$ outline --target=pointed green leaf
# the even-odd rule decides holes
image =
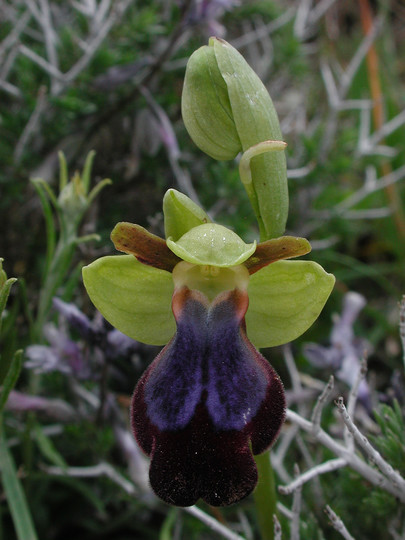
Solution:
[[[5,497],[6,497],[18,540],[37,540],[37,536],[25,493],[18,475],[15,463],[6,441],[3,426],[0,433],[0,464],[1,476]]]
[[[333,288],[335,280],[334,276],[325,272],[323,268],[315,262],[305,261],[280,261],[263,268],[251,276],[248,289],[249,299],[249,307],[246,315],[247,333],[249,338],[258,348],[263,347],[277,346],[294,340],[302,334],[314,323],[324,306]]]
[[[165,345],[175,333],[175,321],[171,309],[171,300],[174,288],[171,273],[140,263],[131,254],[123,256],[109,256],[101,258],[83,268],[83,280],[90,298],[96,307],[113,326],[128,336],[141,342],[153,345]]]
[[[171,238],[167,238],[167,245],[177,256],[186,261],[194,264],[203,265],[209,265],[221,267],[226,267],[235,266],[242,263],[250,257],[254,252],[256,248],[256,242],[249,244],[245,244],[241,238],[232,231],[221,225],[211,223],[198,226],[194,228],[185,234],[175,243]]]
[[[169,189],[165,194],[163,200],[163,207],[165,230],[165,234],[166,238],[171,237],[175,242],[187,232],[193,228],[211,221],[206,212],[195,203],[188,197],[182,193],[174,189]]]
[[[23,351],[18,349],[15,353],[7,372],[3,382],[0,394],[0,412],[2,411],[8,399],[9,394],[14,387],[19,377],[21,371],[22,365],[22,361]]]
[[[4,259],[0,257],[0,329],[1,331],[1,326],[2,314],[5,308],[10,291],[12,286],[17,280],[17,278],[11,278],[7,279],[7,276],[3,268],[2,264]]]

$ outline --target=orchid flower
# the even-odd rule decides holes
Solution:
[[[128,255],[102,257],[83,269],[84,283],[92,301],[110,323],[123,333],[141,342],[165,346],[138,382],[132,399],[131,416],[133,431],[140,446],[151,459],[150,482],[156,494],[168,503],[180,506],[190,506],[200,498],[215,506],[233,504],[246,496],[256,487],[257,469],[252,455],[265,451],[274,442],[284,420],[285,402],[283,386],[277,373],[255,347],[275,346],[292,340],[301,334],[316,320],[333,287],[334,278],[314,262],[284,260],[310,252],[310,246],[306,239],[286,236],[259,243],[247,244],[231,230],[211,222],[207,214],[187,197],[175,190],[169,190],[163,200],[166,240],[153,235],[140,226],[129,223],[118,223],[111,236],[116,248]]]

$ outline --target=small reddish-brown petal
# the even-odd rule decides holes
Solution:
[[[181,261],[168,247],[165,240],[149,232],[144,228],[138,225],[126,222],[120,222],[114,228],[111,234],[111,238],[117,250],[134,255],[140,262],[156,268],[172,272],[174,266]]]
[[[243,263],[248,270],[250,275],[256,272],[269,264],[280,260],[292,258],[304,255],[311,251],[310,243],[304,238],[288,236],[284,236],[279,238],[269,240],[258,244],[254,253]]]

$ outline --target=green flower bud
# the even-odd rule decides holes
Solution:
[[[222,160],[234,159],[239,152],[249,152],[241,168],[241,177],[258,220],[262,241],[283,235],[288,213],[288,194],[285,156],[283,151],[285,144],[281,142],[281,133],[277,115],[270,97],[262,82],[240,54],[226,41],[216,38],[210,38],[208,46],[202,47],[193,53],[187,65],[182,98],[182,112],[185,125],[192,139],[199,148],[215,159]]]

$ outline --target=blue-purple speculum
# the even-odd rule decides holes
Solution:
[[[172,303],[177,329],[173,338],[163,349],[140,380],[133,395],[131,417],[134,434],[140,446],[151,458],[150,481],[155,493],[167,503],[182,506],[193,505],[200,498],[214,506],[230,505],[247,496],[257,484],[257,470],[252,454],[258,454],[269,448],[276,438],[284,419],[285,401],[283,386],[278,375],[268,362],[255,348],[247,337],[245,329],[245,316],[248,306],[247,288],[249,273],[244,265],[223,269],[207,266],[201,267],[180,261],[173,271],[175,286]],[[222,291],[213,298],[209,298],[217,279],[224,284],[226,276],[229,289]],[[204,281],[212,284],[205,287],[205,293],[188,287],[197,285],[204,290]]]

